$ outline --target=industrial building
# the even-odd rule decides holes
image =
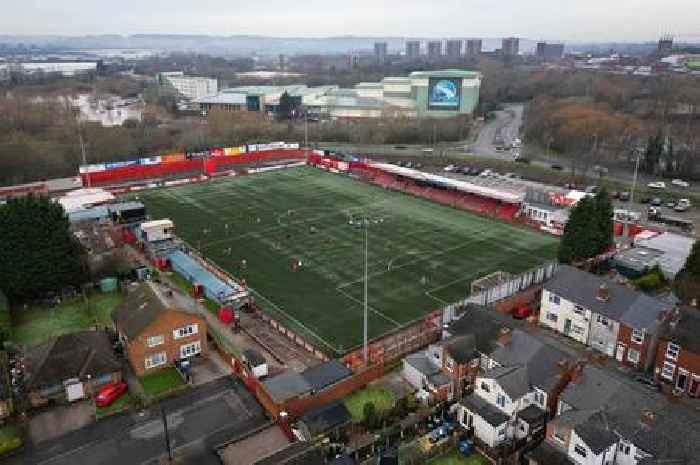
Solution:
[[[11,73],[15,73],[29,75],[38,73],[53,74],[59,74],[64,77],[69,77],[83,75],[97,72],[100,65],[100,62],[54,62],[42,61],[40,62],[15,62],[0,64],[0,76],[4,76],[9,77]]]
[[[179,95],[190,100],[196,100],[207,96],[216,95],[218,91],[218,83],[216,79],[201,77],[197,77],[185,76],[183,72],[164,72],[158,74],[157,78],[160,85],[164,87],[170,87],[177,91]]]
[[[480,73],[466,70],[415,71],[406,77],[386,77],[380,82],[359,83],[352,88],[342,89],[337,86],[308,87],[304,85],[270,86],[248,86],[226,89],[214,96],[205,97],[194,101],[202,113],[206,114],[213,109],[237,112],[255,112],[273,114],[278,110],[280,96],[286,92],[299,106],[303,106],[308,114],[324,119],[337,120],[367,118],[374,118],[389,114],[394,114],[417,118],[430,117],[452,117],[472,114],[478,102],[481,79]]]

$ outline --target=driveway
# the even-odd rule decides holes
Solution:
[[[87,400],[69,405],[54,407],[47,411],[39,414],[30,419],[28,427],[28,433],[30,441],[34,444],[38,444],[45,441],[56,438],[63,435],[87,426],[95,421],[94,415],[95,411],[94,405],[91,400]]]
[[[195,386],[205,384],[223,377],[232,375],[233,371],[231,367],[224,362],[218,352],[211,350],[206,358],[197,358],[193,359],[192,365],[193,383]]]

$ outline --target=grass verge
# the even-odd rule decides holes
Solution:
[[[130,394],[126,393],[119,398],[110,405],[106,407],[98,407],[96,410],[96,417],[98,420],[121,412],[126,410],[130,408],[132,404],[132,398]]]
[[[441,456],[433,458],[427,462],[427,465],[486,465],[490,463],[485,457],[477,453],[474,453],[466,458],[457,451],[453,451]]]
[[[186,386],[182,379],[182,378],[175,368],[170,367],[148,375],[144,376],[141,381],[144,391],[150,400],[156,400],[167,396],[172,393],[182,389]]]
[[[7,425],[0,428],[0,455],[4,455],[20,448],[23,444],[23,442],[20,429],[13,425]]]

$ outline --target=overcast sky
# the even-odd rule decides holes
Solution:
[[[536,39],[588,40],[604,41],[615,40],[627,41],[656,39],[663,31],[681,35],[700,35],[700,0],[295,0],[111,0],[1,0],[0,34],[58,34],[67,35],[157,33],[190,33],[220,35],[253,34],[276,36],[324,36],[343,35],[441,37],[499,37],[511,35]]]

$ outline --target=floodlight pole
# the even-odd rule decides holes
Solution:
[[[368,367],[368,296],[368,234],[369,224],[367,218],[365,218],[365,245],[364,288],[364,311],[363,356],[365,367]]]
[[[637,181],[638,171],[641,155],[639,152],[636,159],[632,188],[630,196],[630,209],[634,203],[634,196],[636,188]],[[631,222],[631,215],[628,215],[627,219],[624,223],[623,233],[624,239],[623,237],[625,243],[627,240],[629,225],[630,220]]]

